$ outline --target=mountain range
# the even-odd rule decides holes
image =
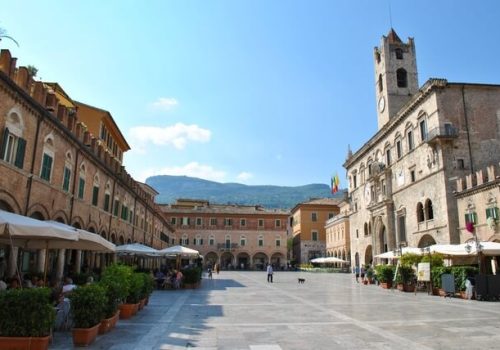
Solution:
[[[161,175],[147,178],[146,183],[160,193],[156,197],[156,201],[161,204],[170,204],[175,202],[178,198],[207,200],[212,203],[223,204],[261,205],[267,208],[274,208],[291,209],[297,204],[308,200],[312,198],[321,198],[332,197],[343,198],[344,192],[342,189],[333,196],[329,186],[325,184],[310,184],[296,187],[265,185],[254,186],[235,183],[222,183],[186,176],[182,176]]]

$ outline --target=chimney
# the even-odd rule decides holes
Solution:
[[[55,93],[51,90],[47,92],[47,93],[45,105],[46,109],[50,112],[53,113],[56,111],[57,107],[57,99]]]
[[[83,134],[83,142],[86,146],[90,146],[91,133],[87,130],[85,130]]]
[[[47,93],[42,82],[37,81],[37,82],[34,83],[34,86],[32,96],[36,101],[42,105],[44,105],[46,100],[46,93]]]
[[[483,170],[479,170],[477,171],[476,172],[476,178],[477,184],[478,186],[483,184],[484,182],[483,174]]]
[[[466,188],[469,189],[473,187],[473,175],[471,174],[467,175],[466,176]]]
[[[464,190],[463,185],[463,178],[458,178],[456,182],[457,192],[460,192]]]
[[[16,67],[17,62],[17,58],[12,58],[10,62],[9,76],[12,79],[14,79]]]
[[[16,72],[15,77],[15,81],[17,85],[27,92],[29,91],[29,85],[30,75],[28,69],[25,67],[20,67]]]
[[[11,56],[10,51],[6,49],[2,49],[0,52],[0,70],[7,75],[9,75],[10,71],[11,61]]]
[[[64,124],[64,122],[67,118],[68,113],[68,109],[64,106],[63,105],[59,105],[57,111],[57,118],[60,122]]]

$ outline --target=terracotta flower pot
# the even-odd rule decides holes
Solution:
[[[137,313],[139,305],[139,303],[135,304],[120,304],[119,307],[120,313],[119,318],[122,319],[128,319],[130,318]]]
[[[108,332],[115,327],[119,317],[120,311],[118,310],[115,314],[115,315],[110,318],[104,319],[101,322],[99,328],[99,334],[103,334]]]
[[[392,283],[390,282],[381,282],[380,285],[383,289],[390,289],[392,287]]]
[[[73,338],[73,342],[75,346],[87,346],[91,344],[96,338],[98,334],[100,324],[98,324],[93,327],[89,328],[73,328],[72,331]]]
[[[415,285],[413,284],[404,284],[403,287],[403,291],[406,292],[411,292],[409,293],[415,292]]]
[[[0,349],[19,350],[47,350],[49,345],[50,335],[45,337],[0,337]]]
[[[439,288],[432,288],[432,294],[436,296],[439,296]]]
[[[398,283],[397,285],[397,289],[400,291],[404,291],[404,285],[402,283]]]

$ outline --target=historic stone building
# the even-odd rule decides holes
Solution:
[[[455,195],[457,199],[460,236],[460,242],[467,242],[474,239],[473,235],[466,228],[466,222],[472,222],[474,225],[474,231],[480,241],[489,241],[500,242],[499,214],[500,194],[500,166],[495,164],[479,170],[474,174],[470,174],[463,178],[457,179],[457,183]]]
[[[335,198],[322,198],[320,199],[312,199],[306,202],[299,203],[291,210],[293,243],[293,258],[296,263],[307,263],[312,259],[318,257],[325,256],[326,252],[326,236],[325,225],[326,221],[332,218],[339,213],[339,203],[343,200]]]
[[[352,263],[370,263],[374,254],[379,254],[405,244],[416,247],[422,247],[435,243],[459,243],[461,239],[456,199],[453,193],[455,189],[455,180],[498,161],[500,156],[500,85],[453,83],[443,79],[429,79],[420,89],[417,78],[415,43],[410,37],[405,44],[392,29],[388,35],[382,37],[381,46],[374,49],[375,72],[375,89],[377,100],[378,132],[353,154],[349,154],[344,166],[349,180],[351,251]]]
[[[158,248],[167,247],[165,236],[172,231],[154,202],[154,192],[132,178],[121,163],[122,155],[129,147],[109,113],[92,107],[74,102],[58,84],[35,81],[26,67],[16,67],[16,61],[7,50],[2,50],[0,56],[0,174],[0,209],[42,220],[54,220],[99,234],[114,243],[139,242]],[[67,252],[61,251],[49,251],[49,266],[58,268],[59,277],[65,261],[78,271],[81,266],[100,267],[105,257],[87,252],[82,256],[80,251]],[[11,252],[8,246],[0,246],[3,254],[9,260],[8,277],[12,275],[18,259],[22,259],[24,270],[43,269],[46,252],[40,251],[37,259],[35,253],[14,248]],[[109,143],[109,138],[101,138],[107,133],[101,132],[94,135],[85,124],[92,125],[104,125],[113,137],[113,142]],[[103,112],[94,116],[91,110]]]
[[[267,263],[272,263],[275,268],[284,268],[287,263],[287,254],[288,212],[276,209],[266,209],[260,206],[228,205],[213,204],[204,200],[178,199],[175,204],[161,206],[164,216],[175,230],[175,235],[170,236],[170,245],[179,244],[199,251],[204,257],[204,265],[219,263],[222,269],[264,269]]]
[[[349,219],[349,211],[350,207],[348,201],[343,201],[339,203],[339,213],[332,218],[327,220],[325,224],[326,240],[326,256],[339,258],[343,260],[350,261],[350,248],[351,250],[350,242]]]

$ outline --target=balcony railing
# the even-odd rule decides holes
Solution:
[[[238,248],[239,246],[239,244],[237,243],[232,243],[228,244],[224,243],[218,243],[217,245],[217,249],[220,251],[230,251]]]
[[[458,129],[455,127],[449,124],[448,124],[443,127],[437,127],[430,130],[426,136],[425,139],[426,142],[433,142],[439,139],[450,140],[458,137]]]

